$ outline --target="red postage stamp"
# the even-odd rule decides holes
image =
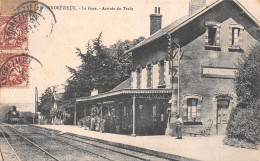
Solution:
[[[0,18],[0,50],[28,50],[28,31],[27,26],[28,22],[26,17],[6,15],[1,15]]]
[[[28,87],[29,83],[29,70],[30,56],[29,58],[28,54],[8,53],[1,53],[0,56],[0,87]]]

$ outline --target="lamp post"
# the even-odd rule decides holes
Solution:
[[[169,110],[170,116],[167,126],[166,132],[166,135],[176,135],[174,128],[174,124],[170,124],[172,121],[173,123],[175,118],[176,120],[176,115],[179,114],[180,114],[180,100],[179,102],[180,96],[180,52],[181,48],[179,44],[174,40],[172,38],[170,34],[167,34],[168,44],[168,53],[170,58],[171,70],[171,82],[172,96],[170,101],[169,99],[169,103],[171,103],[171,110]],[[174,54],[177,56],[177,69],[175,69],[177,74],[177,82],[174,82],[174,59],[175,57],[173,52],[172,42],[176,44],[178,48],[177,53]]]

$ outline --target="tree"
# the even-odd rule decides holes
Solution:
[[[236,74],[235,82],[235,86],[237,97],[237,105],[231,112],[230,117],[227,128],[227,136],[224,142],[229,145],[232,145],[242,147],[251,148],[255,148],[258,143],[259,145],[260,137],[260,103],[259,99],[260,95],[260,45],[256,45],[250,49],[248,56],[242,59],[239,63],[238,67],[238,71]]]
[[[126,55],[125,52],[126,51],[130,49],[132,47],[139,43],[145,39],[144,37],[140,37],[136,39],[135,39],[132,41],[128,40],[122,41],[120,40],[118,41],[114,44],[110,46],[110,52],[113,57],[117,60],[121,68],[120,73],[120,75],[123,81],[130,77],[132,69],[132,55]]]
[[[99,93],[101,93],[109,91],[115,87],[129,77],[126,70],[131,62],[130,60],[127,60],[128,66],[123,60],[130,58],[122,58],[124,54],[124,51],[128,49],[133,45],[134,45],[144,39],[140,38],[132,42],[130,41],[126,41],[122,42],[120,41],[108,48],[102,44],[102,32],[98,37],[92,40],[87,44],[86,49],[87,49],[86,53],[82,53],[82,52],[78,47],[76,50],[78,55],[82,62],[80,66],[76,69],[70,67],[66,67],[72,75],[67,81],[68,84],[65,89],[65,98],[70,99],[75,98],[75,92],[77,95],[77,97],[82,96],[90,96],[90,91],[94,89],[94,88],[99,90]]]
[[[39,99],[40,100],[37,111],[41,112],[41,114],[45,116],[47,118],[51,117],[50,116],[50,111],[52,107],[52,100],[53,92],[51,88],[49,87],[48,87]]]

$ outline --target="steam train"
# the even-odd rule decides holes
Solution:
[[[13,106],[12,110],[8,111],[7,116],[7,123],[13,124],[17,124],[21,123],[20,115],[19,111],[17,111],[15,106]]]

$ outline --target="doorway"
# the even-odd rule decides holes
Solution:
[[[220,99],[218,100],[217,101],[217,125],[216,123],[217,133],[220,134],[225,134],[226,129],[228,121],[229,116],[229,112],[230,100],[228,99]]]

